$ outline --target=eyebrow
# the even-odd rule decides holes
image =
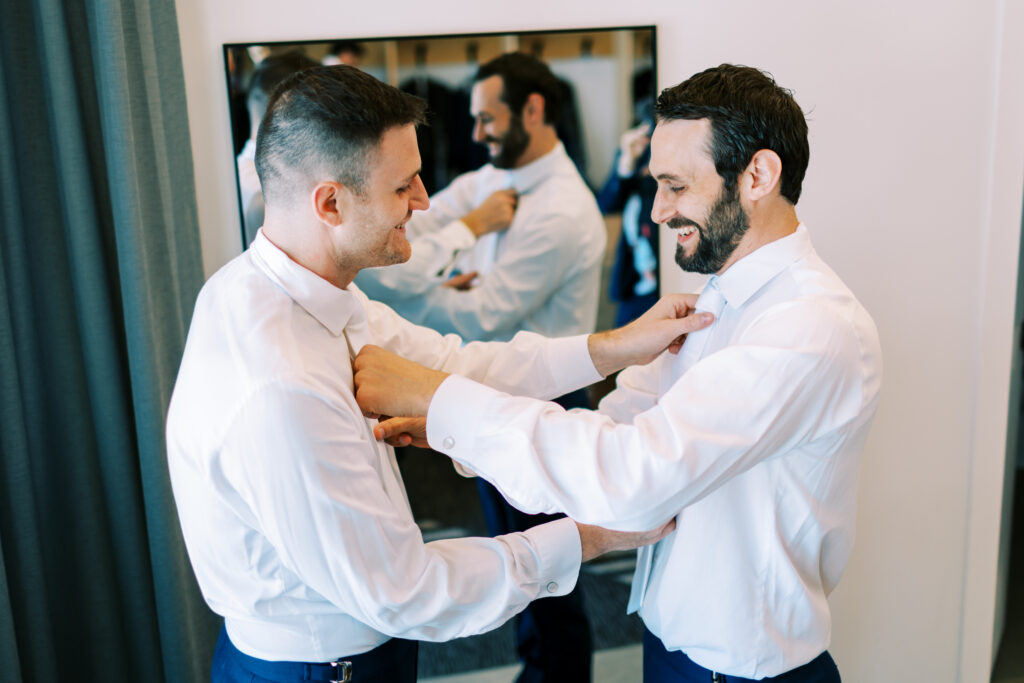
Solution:
[[[669,173],[657,174],[656,179],[659,180],[674,181],[687,182],[685,178]]]
[[[423,168],[419,168],[411,174],[401,182],[402,186],[409,184],[414,180],[416,176],[420,174]]]

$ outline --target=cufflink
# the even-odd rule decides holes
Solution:
[[[442,447],[449,450],[453,448],[455,444],[455,440],[450,436],[443,438]]]

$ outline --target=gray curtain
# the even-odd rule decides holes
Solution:
[[[166,469],[163,422],[202,271],[180,49],[174,0],[5,0],[0,25],[0,681],[198,681],[206,678],[219,622],[200,599],[181,539]]]

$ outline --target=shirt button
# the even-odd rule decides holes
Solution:
[[[552,581],[547,584],[546,589],[549,593],[556,593],[559,587],[557,582]]]
[[[452,437],[448,436],[449,437],[445,437],[442,443],[443,448],[447,449],[451,449],[455,446],[455,441]]]

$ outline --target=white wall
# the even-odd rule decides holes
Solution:
[[[770,69],[809,112],[812,159],[799,210],[821,252],[873,313],[881,333],[886,363],[882,404],[865,454],[861,480],[857,547],[848,571],[832,599],[835,617],[832,650],[847,681],[987,681],[993,646],[997,561],[1015,287],[1024,169],[1024,10],[1017,0],[983,0],[939,3],[862,0],[843,4],[793,0],[779,14],[777,4],[752,0],[669,2],[641,0],[609,6],[580,1],[519,0],[514,9],[441,0],[430,3],[396,0],[379,12],[325,0],[292,0],[287,6],[268,0],[178,0],[205,265],[209,274],[240,250],[220,46],[225,42],[651,24],[658,25],[660,86],[672,85],[700,69],[728,60]]]

